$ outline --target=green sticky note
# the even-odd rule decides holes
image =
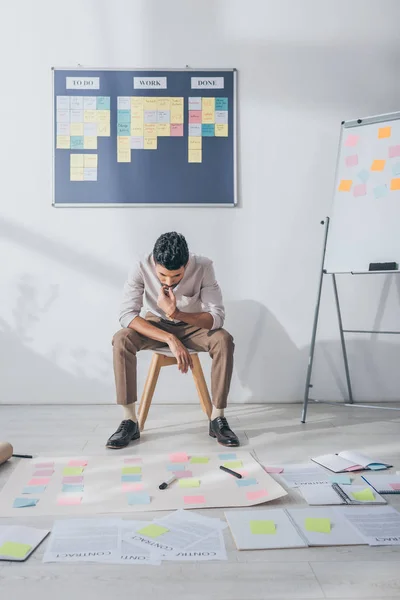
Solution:
[[[274,522],[270,520],[250,520],[250,529],[252,534],[276,534],[276,526]]]
[[[84,472],[84,468],[82,467],[65,467],[63,470],[63,475],[65,476],[69,476],[80,475]]]
[[[181,478],[183,479],[179,479],[179,487],[182,488],[186,488],[199,487],[200,485],[200,481],[199,479],[191,478]]]
[[[354,499],[361,502],[370,501],[374,501],[375,497],[371,488],[364,488],[366,489],[360,491],[352,492],[352,495]]]
[[[193,457],[190,459],[190,463],[195,464],[205,464],[209,462],[209,458],[207,457]]]
[[[31,549],[31,545],[19,543],[15,542],[7,541],[0,547],[0,555],[15,558],[21,559],[25,557]]]
[[[326,518],[305,518],[305,526],[306,530],[310,532],[327,533],[331,533],[331,524],[330,519]]]
[[[241,468],[243,465],[242,461],[238,460],[234,460],[236,461],[230,461],[224,462],[223,466],[230,469]]]
[[[122,469],[122,473],[123,475],[134,474],[141,474],[142,470],[143,469],[139,466],[130,466],[126,467],[123,467]]]
[[[138,533],[146,536],[152,538],[156,538],[168,532],[170,530],[166,528],[155,524],[151,524],[139,530]]]

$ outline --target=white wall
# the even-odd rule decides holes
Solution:
[[[193,0],[38,0],[15,0],[2,5],[0,28],[1,73],[0,282],[0,403],[109,403],[114,401],[110,338],[118,327],[117,314],[123,281],[134,254],[151,249],[156,236],[173,228],[185,234],[192,250],[213,257],[228,311],[227,326],[236,338],[236,366],[231,397],[232,402],[292,402],[302,399],[323,234],[319,221],[329,212],[340,120],[400,109],[400,81],[398,76],[400,3],[395,0]],[[108,67],[236,67],[239,72],[239,171],[240,206],[235,209],[55,209],[51,207],[51,67],[80,65]],[[363,336],[348,342],[356,398],[366,400],[399,398],[399,347],[392,336],[373,339]],[[385,279],[347,280],[340,287],[349,325],[399,327],[399,287]],[[332,295],[328,285],[323,299],[321,327],[316,359],[315,386],[318,397],[336,399],[343,396],[343,375]],[[170,369],[163,373],[156,402],[196,402],[193,382]],[[141,355],[139,374],[141,384],[149,362],[149,353]]]

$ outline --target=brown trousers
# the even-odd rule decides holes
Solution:
[[[151,313],[147,313],[146,320],[150,321],[156,327],[174,334],[187,348],[198,352],[207,351],[212,359],[211,382],[211,392],[213,404],[217,408],[226,408],[233,367],[234,343],[231,335],[223,329],[213,330],[211,331],[186,324],[175,324],[164,321]],[[126,405],[137,401],[137,362],[136,353],[141,350],[153,350],[163,348],[168,348],[166,344],[148,338],[129,328],[123,328],[116,333],[113,338],[113,359],[117,398],[117,404]]]

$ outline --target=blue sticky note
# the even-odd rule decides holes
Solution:
[[[220,460],[222,461],[226,461],[233,460],[237,459],[237,455],[234,453],[224,453],[218,455]]]
[[[370,174],[368,170],[364,169],[358,173],[358,177],[361,181],[362,183],[366,183],[368,180],[370,176]]]
[[[178,471],[182,471],[186,469],[186,464],[188,463],[174,463],[166,465],[166,469],[169,471],[174,471],[172,472]]]
[[[375,199],[378,199],[387,195],[388,193],[388,189],[386,185],[380,185],[376,187],[373,189],[374,193]]]
[[[45,485],[43,486],[28,486],[23,488],[22,494],[37,494],[44,493],[46,487]]]
[[[110,110],[110,97],[98,96],[97,99],[96,106],[98,110]]]
[[[124,123],[126,122],[118,122],[117,127],[117,135],[120,136],[130,136],[131,132],[130,122]]]
[[[202,136],[209,137],[211,137],[215,135],[214,126],[214,124],[202,124]]]
[[[352,479],[350,476],[346,475],[342,475],[338,474],[330,477],[330,481],[337,484],[342,485],[348,485],[352,483]]]
[[[393,175],[397,176],[400,175],[400,163],[397,163],[393,165],[392,169]]]
[[[73,149],[84,149],[84,136],[71,136],[70,139],[70,148]]]
[[[63,484],[62,488],[62,492],[65,493],[74,493],[83,492],[84,490],[84,485],[82,484]]]
[[[121,476],[121,481],[124,482],[139,482],[142,480],[142,476],[139,474],[127,474]]]
[[[236,479],[236,482],[239,487],[245,487],[258,484],[257,480],[254,478],[246,478],[242,479]]]
[[[228,99],[227,97],[223,98],[218,98],[218,96],[215,100],[215,111],[227,111],[228,109]]]
[[[131,119],[131,111],[129,110],[118,110],[117,113],[117,122],[120,123],[129,123],[130,125]]]
[[[381,464],[377,463],[371,463],[373,464],[369,464],[368,467],[371,470],[376,471],[383,470],[387,469],[386,465]]]
[[[140,492],[136,493],[129,493],[127,494],[128,498],[128,504],[131,505],[146,504],[150,504],[151,500],[149,495],[145,493],[141,493]]]
[[[39,499],[27,498],[16,498],[13,504],[13,508],[17,508],[32,507],[36,506],[36,505],[39,501]]]

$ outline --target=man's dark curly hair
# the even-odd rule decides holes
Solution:
[[[169,232],[160,236],[156,242],[153,251],[153,255],[155,262],[170,271],[175,271],[186,265],[189,259],[189,252],[187,243],[185,237],[181,234],[174,232]]]

